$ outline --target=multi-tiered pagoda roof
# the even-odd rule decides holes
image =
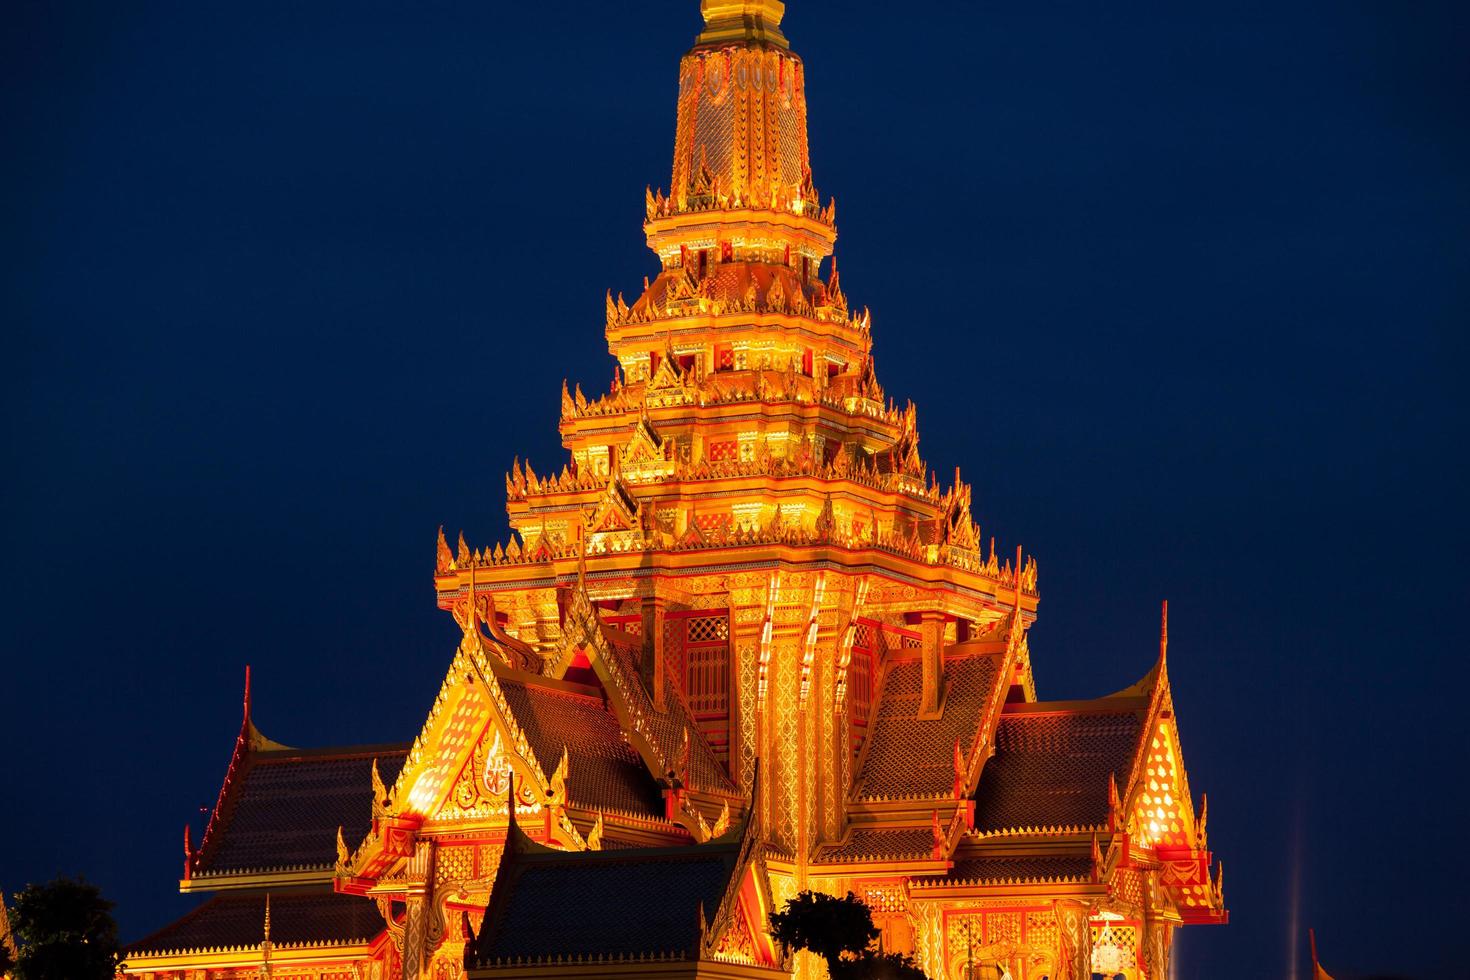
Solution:
[[[419,733],[410,743],[302,751],[268,740],[246,714],[212,818],[197,848],[186,836],[183,890],[213,895],[186,918],[132,946],[127,973],[154,977],[257,976],[401,978],[632,976],[737,977],[816,976],[816,967],[772,945],[766,917],[799,891],[856,892],[872,909],[886,949],[910,954],[935,979],[977,964],[1025,980],[1123,973],[1130,980],[1167,976],[1173,930],[1227,918],[1204,821],[1186,777],[1167,669],[1167,619],[1158,651],[1113,650],[1125,689],[1091,701],[1039,701],[1028,634],[1040,604],[1036,560],[986,544],[959,472],[943,481],[921,456],[917,408],[891,400],[877,378],[872,314],[851,306],[835,264],[835,206],[815,189],[807,139],[806,68],[782,35],[779,0],[702,0],[705,28],[681,63],[672,183],[645,194],[645,232],[658,266],[632,301],[609,291],[603,335],[615,363],[603,394],[564,384],[559,422],[566,458],[540,468],[516,458],[505,480],[511,540],[476,546],[439,536],[432,575],[439,602],[464,634]]]

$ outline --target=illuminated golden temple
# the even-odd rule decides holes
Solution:
[[[836,272],[834,206],[819,197],[809,165],[805,68],[782,34],[779,0],[703,0],[704,30],[681,63],[671,189],[647,192],[645,232],[660,269],[632,302],[609,294],[604,332],[616,365],[603,394],[562,387],[560,421],[566,463],[541,471],[517,460],[505,481],[512,538],[486,547],[439,539],[434,573],[439,605],[462,625],[463,639],[413,743],[305,751],[267,740],[246,715],[209,827],[197,844],[186,834],[182,889],[209,897],[185,918],[131,946],[126,975],[185,980],[270,976],[280,978],[819,977],[819,961],[789,956],[770,941],[765,917],[803,889],[856,894],[871,906],[886,950],[910,953],[932,979],[1007,975],[1015,980],[1167,977],[1175,928],[1226,921],[1221,889],[1183,763],[1166,668],[1167,619],[1158,651],[1119,651],[1143,679],[1092,701],[1038,701],[1027,634],[1038,604],[1036,561],[983,544],[965,483],[941,483],[921,457],[915,407],[890,400],[875,374],[871,316],[851,305]]]

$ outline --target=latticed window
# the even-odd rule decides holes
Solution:
[[[686,687],[691,707],[697,714],[726,712],[728,705],[728,685],[726,677],[726,659],[722,648],[691,648],[688,656],[686,676]]]
[[[848,681],[849,695],[854,725],[866,725],[873,698],[874,655],[870,649],[858,648],[855,644],[850,661]]]
[[[728,618],[722,614],[684,618],[685,690],[691,708],[697,715],[726,715],[728,711],[729,680],[728,675]]]
[[[699,730],[720,762],[728,765],[730,746],[730,633],[727,610],[683,610],[666,613],[664,621],[665,661],[669,675],[681,689]]]
[[[608,626],[633,635],[642,635],[642,615],[637,613],[627,614],[608,614],[604,613],[601,618],[603,623]]]
[[[860,750],[867,731],[867,725],[874,696],[875,677],[879,661],[877,646],[879,635],[876,624],[860,620],[855,632],[847,676],[847,697],[851,746],[854,758]]]
[[[728,623],[725,615],[690,618],[687,622],[687,641],[691,644],[726,643],[728,639]]]

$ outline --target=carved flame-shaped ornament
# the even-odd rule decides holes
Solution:
[[[483,784],[488,794],[493,798],[502,798],[508,792],[511,782],[512,770],[504,750],[501,733],[497,731],[487,754],[483,774]]]

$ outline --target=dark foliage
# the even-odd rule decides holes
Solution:
[[[841,899],[824,894],[805,891],[788,901],[783,911],[769,915],[772,935],[776,942],[791,950],[806,950],[821,956],[831,968],[846,952],[851,958],[866,951],[880,933],[874,926],[869,908],[851,892]]]
[[[868,907],[851,892],[842,898],[806,891],[789,900],[783,910],[770,916],[772,937],[790,951],[806,950],[825,959],[832,980],[927,980],[926,975],[906,955],[878,952],[872,947],[879,935]]]
[[[884,953],[868,950],[859,955],[856,959],[839,961],[835,969],[828,967],[832,980],[928,980],[927,976],[914,962],[911,957],[896,953]]]
[[[11,926],[19,952],[12,970],[14,980],[113,980],[120,957],[116,926],[111,914],[112,904],[102,897],[97,887],[79,879],[59,878],[45,885],[30,885],[17,895],[11,914]]]

